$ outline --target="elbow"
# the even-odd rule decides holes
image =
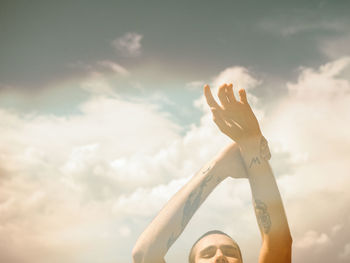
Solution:
[[[143,257],[144,259],[144,255],[143,251],[135,247],[134,247],[132,251],[132,257],[133,263],[140,263],[144,262]]]
[[[139,239],[134,246],[132,250],[132,257],[133,263],[146,263],[145,258],[147,254],[148,248],[147,244],[143,242]]]
[[[263,243],[262,250],[267,257],[268,258],[269,258],[271,262],[291,262],[292,252],[292,238],[289,234],[288,238],[286,235],[283,239],[281,237],[278,242],[274,240],[267,240]]]
[[[292,247],[293,240],[291,235],[289,231],[287,232],[289,233],[279,234],[275,236],[269,236],[265,241],[267,242],[264,242],[270,249],[282,251],[291,251]]]
[[[163,258],[159,257],[159,255],[155,255],[155,254],[145,250],[135,247],[134,248],[132,251],[132,257],[133,263],[163,263],[165,262]]]
[[[139,238],[135,244],[132,250],[132,257],[133,263],[145,263],[145,256],[146,258],[149,250],[149,242],[145,242],[145,240],[141,238]]]

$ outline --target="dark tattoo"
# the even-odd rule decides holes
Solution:
[[[167,249],[169,249],[173,244],[176,240],[176,236],[174,234],[173,232],[168,240],[167,245]]]
[[[204,171],[201,173],[203,174],[207,173],[211,168],[211,166],[207,166],[209,167]]]
[[[271,155],[268,144],[267,140],[262,135],[260,143],[260,157],[265,160],[270,160],[271,156]]]
[[[271,155],[268,144],[267,140],[262,135],[260,143],[260,156],[261,160],[270,160],[271,156]],[[258,156],[254,157],[253,157],[250,163],[249,168],[256,164],[261,164],[261,162]]]
[[[253,157],[249,166],[250,169],[254,164],[260,164],[261,163],[258,157],[254,157],[254,159]]]
[[[199,206],[201,199],[204,187],[208,185],[206,184],[212,179],[213,175],[214,174],[209,174],[211,175],[206,176],[202,183],[201,183],[199,187],[192,191],[192,192],[189,196],[184,206],[183,210],[183,214],[182,223],[181,222],[182,227],[185,227],[196,210]],[[209,171],[211,167],[207,167],[209,168],[202,172],[203,175]]]
[[[255,202],[255,208],[258,221],[259,224],[261,228],[265,234],[269,233],[271,226],[271,221],[269,213],[268,213],[266,204],[260,200],[256,199]]]

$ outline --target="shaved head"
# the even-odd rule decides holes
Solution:
[[[240,249],[237,243],[227,234],[219,230],[212,230],[205,233],[196,240],[191,249],[189,255],[189,263],[195,263],[195,260],[197,252],[197,244],[200,243],[201,240],[211,235],[222,235],[226,237],[227,238],[229,238],[237,249],[239,258],[242,260],[242,257]]]

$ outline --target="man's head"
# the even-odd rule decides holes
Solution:
[[[200,237],[194,244],[191,249],[189,256],[189,263],[213,262],[238,263],[242,263],[242,258],[240,249],[238,245],[230,236],[223,232],[218,230],[213,230],[207,232]]]

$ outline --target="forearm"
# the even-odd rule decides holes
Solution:
[[[170,247],[182,232],[195,212],[213,189],[226,177],[220,175],[219,165],[215,157],[213,160],[209,162],[198,172],[191,178],[191,180],[176,193],[163,208],[141,235],[136,244],[133,251],[134,262],[162,262],[165,255]]]
[[[213,97],[208,84],[204,88],[204,92],[208,104],[213,114],[213,119],[221,131],[233,140],[239,144],[240,149],[248,175],[253,197],[253,201],[256,215],[261,232],[263,241],[263,245],[260,255],[260,262],[270,263],[279,262],[291,262],[291,245],[292,241],[290,232],[279,191],[268,161],[270,156],[266,140],[262,137],[260,127],[257,119],[248,103],[246,93],[244,89],[239,89],[239,102],[235,97],[232,84],[224,84],[219,87],[218,96],[222,106],[217,103]]]
[[[280,193],[279,192],[277,184],[268,161],[269,157],[269,152],[267,144],[261,144],[262,137],[241,147],[241,152],[245,163],[252,192],[254,208],[264,245],[271,249],[275,248],[280,249],[290,245],[291,243],[291,236],[289,228]]]

